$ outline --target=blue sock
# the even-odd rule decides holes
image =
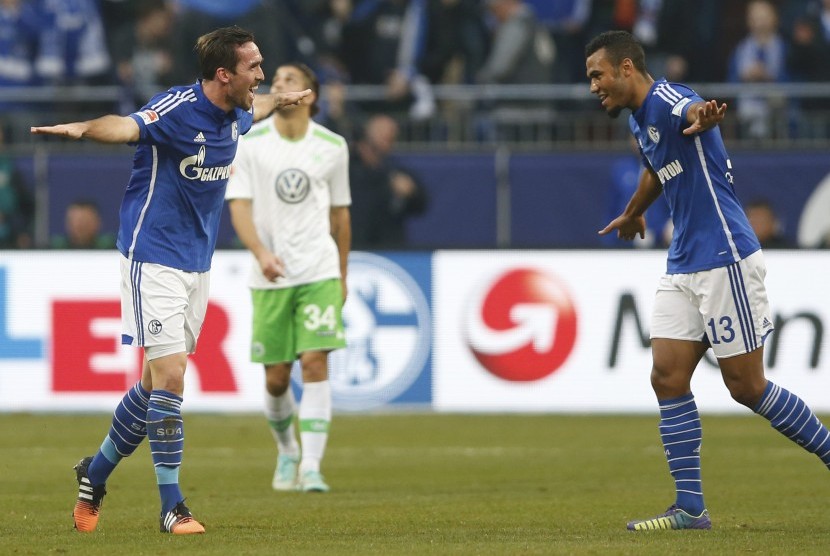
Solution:
[[[160,494],[163,514],[173,509],[184,498],[178,484],[179,470],[182,460],[184,436],[181,409],[182,398],[170,392],[162,390],[153,390],[149,398],[149,406],[147,414],[147,431]]]
[[[112,422],[109,432],[88,468],[89,481],[94,485],[104,484],[122,458],[130,456],[141,443],[147,434],[146,429],[146,417],[150,393],[145,390],[138,381],[124,396],[114,411]]]
[[[694,516],[699,516],[705,509],[703,498],[700,465],[700,450],[702,439],[702,429],[698,411],[692,393],[684,396],[659,402],[661,419],[659,429],[670,471],[675,481],[677,496],[675,505]]]
[[[808,451],[817,455],[828,468],[830,468],[830,432],[819,420],[806,404],[799,397],[783,388],[769,381],[762,397],[754,411],[769,420],[774,428]]]

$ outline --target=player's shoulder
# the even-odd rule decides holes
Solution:
[[[253,144],[261,142],[270,138],[273,139],[278,137],[273,125],[272,118],[266,118],[253,124],[248,132],[242,136],[242,144]]]
[[[700,98],[695,91],[685,84],[680,83],[668,82],[664,80],[659,80],[653,87],[651,96],[653,100],[651,105],[655,110],[676,116],[681,116],[683,109],[688,105],[696,101]]]
[[[172,114],[180,114],[184,112],[189,112],[191,108],[198,100],[197,84],[189,86],[176,86],[172,87],[166,91],[160,92],[153,96],[150,100],[137,114],[148,124],[161,119]]]
[[[317,141],[339,148],[345,147],[347,143],[345,138],[322,125],[312,120],[311,119],[308,135],[311,138]]]

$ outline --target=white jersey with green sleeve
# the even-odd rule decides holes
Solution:
[[[265,278],[255,259],[249,285],[255,289],[285,288],[340,277],[339,255],[337,246],[330,233],[330,208],[351,205],[347,143],[343,137],[312,121],[304,137],[297,140],[290,140],[279,135],[272,117],[253,126],[240,142],[226,193],[226,199],[251,199],[253,220],[260,239],[285,264],[285,276],[272,282]]]

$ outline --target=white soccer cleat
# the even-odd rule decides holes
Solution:
[[[299,461],[299,456],[279,455],[277,459],[277,465],[272,482],[272,488],[276,491],[296,491],[298,488],[298,482],[297,478]]]

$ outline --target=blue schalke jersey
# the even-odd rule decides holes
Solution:
[[[202,90],[201,81],[190,86],[176,87],[156,95],[139,111],[130,115],[139,125],[140,136],[134,158],[132,172],[121,206],[117,247],[124,256],[132,260],[159,264],[190,272],[209,271],[216,242],[226,186],[240,136],[249,130],[253,122],[253,113],[237,108],[227,113],[209,101]]]
[[[749,223],[741,204],[734,192],[732,167],[724,146],[719,127],[689,136],[681,134],[688,125],[686,118],[689,105],[704,100],[688,87],[661,79],[653,84],[644,102],[629,118],[630,129],[638,142],[643,160],[658,176],[671,212],[674,231],[668,254],[667,274],[690,273],[726,266],[743,259],[760,249],[760,245]]]

